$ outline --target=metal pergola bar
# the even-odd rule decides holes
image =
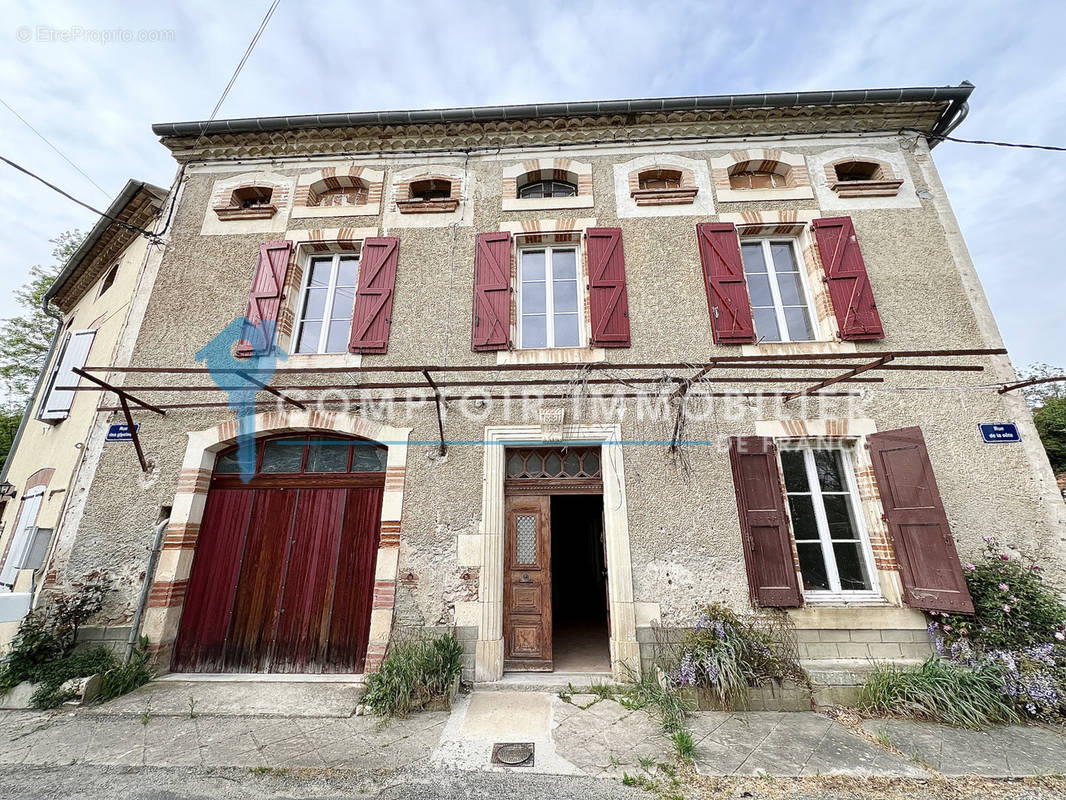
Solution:
[[[111,391],[118,397],[120,405],[116,410],[122,410],[142,471],[146,473],[150,470],[141,445],[137,429],[133,420],[129,402],[133,402],[137,405],[160,415],[165,415],[165,411],[160,407],[146,402],[137,398],[126,391],[88,373],[82,368],[73,367],[72,371],[76,374],[99,386],[101,391]]]
[[[857,367],[841,375],[823,380],[812,386],[788,395],[783,402],[788,402],[802,396],[806,396],[823,388],[842,382],[854,379],[858,375],[864,372],[878,368],[886,364],[892,360],[893,356],[889,355],[880,358],[867,364]]]
[[[1009,391],[1030,386],[1054,382],[1066,381],[1066,374],[1060,376],[1031,379],[1011,384],[1005,385],[998,390],[998,394],[1003,394]]]

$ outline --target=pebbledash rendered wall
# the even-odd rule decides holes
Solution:
[[[782,214],[852,216],[886,333],[884,340],[853,345],[857,351],[1001,347],[1001,343],[925,143],[888,136],[790,140],[781,148],[813,162],[826,153],[880,153],[905,167],[905,202],[845,202],[818,186],[814,198],[723,203],[706,192],[691,216],[671,207],[665,216],[619,216],[619,199],[628,204],[628,185],[614,165],[675,155],[710,168],[713,159],[749,145],[729,141],[697,146],[643,144],[624,147],[541,149],[494,154],[330,158],[328,164],[352,163],[383,171],[386,186],[395,172],[442,167],[463,176],[465,199],[458,225],[437,228],[419,214],[414,228],[384,205],[387,216],[288,218],[285,230],[354,229],[400,238],[399,259],[388,354],[362,356],[363,366],[397,364],[495,365],[498,353],[472,353],[469,345],[475,234],[542,220],[547,227],[616,226],[623,229],[632,347],[606,350],[608,362],[700,362],[761,349],[713,344],[694,224],[756,213],[773,222]],[[857,407],[844,398],[780,403],[769,399],[730,404],[715,401],[688,418],[687,439],[719,443],[686,447],[680,459],[663,446],[624,443],[669,440],[674,418],[638,420],[636,400],[624,401],[622,414],[609,414],[584,400],[567,412],[567,425],[618,426],[621,443],[612,472],[624,504],[631,588],[625,613],[636,629],[626,633],[625,659],[636,662],[636,641],[646,663],[655,625],[678,626],[691,621],[696,604],[722,600],[739,609],[749,604],[735,493],[726,446],[730,435],[773,435],[784,419],[809,419],[811,434],[846,419],[854,435],[915,425],[923,431],[961,559],[973,560],[989,534],[1027,550],[1057,579],[1066,577],[1065,510],[1021,397],[965,387],[1011,380],[1015,374],[1005,356],[954,360],[986,365],[984,373],[883,371],[884,383],[865,385]],[[443,459],[436,454],[437,421],[432,404],[406,404],[387,423],[409,429],[391,627],[458,625],[467,647],[468,678],[488,655],[493,592],[486,576],[503,568],[485,562],[484,446],[452,445]],[[194,353],[244,309],[261,242],[284,238],[286,231],[201,234],[215,182],[260,171],[291,180],[322,167],[321,160],[189,166],[131,366],[194,366]],[[128,444],[104,447],[69,557],[67,580],[100,567],[143,565],[161,506],[173,506],[191,433],[211,429],[234,417],[224,409],[138,414],[145,451],[155,469],[143,476]],[[811,658],[916,657],[928,651],[922,614],[899,605],[890,550],[878,563],[888,603],[877,607],[809,608],[793,611],[803,654]],[[565,158],[591,165],[595,204],[586,208],[503,211],[500,192],[507,168],[530,157]],[[536,406],[525,414],[452,401],[447,414],[447,439],[479,442],[490,427],[540,425]],[[977,423],[1017,421],[1022,444],[982,445]],[[136,588],[112,598],[111,618],[132,615]],[[859,478],[865,509],[878,502],[873,481]],[[875,513],[865,515],[875,547],[886,535]],[[821,345],[799,344],[779,351],[818,352]],[[300,380],[333,382],[337,376],[302,375]],[[157,400],[188,401],[189,395],[153,396]],[[153,592],[154,605],[171,599]]]

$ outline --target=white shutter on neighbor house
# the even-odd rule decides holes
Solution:
[[[3,567],[0,571],[0,589],[12,590],[19,570],[25,559],[37,517],[43,498],[45,486],[37,486],[23,497],[22,506],[17,522],[12,534],[12,539]]]
[[[73,372],[73,368],[85,367],[96,330],[79,330],[68,333],[56,366],[49,380],[48,387],[38,413],[38,418],[42,420],[61,420],[67,418],[76,392],[59,388],[78,385],[81,379]]]

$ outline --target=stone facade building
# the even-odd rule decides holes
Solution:
[[[493,682],[509,671],[608,672],[619,678],[648,665],[657,629],[690,626],[700,603],[786,608],[803,655],[812,665],[921,657],[929,652],[925,611],[970,609],[960,562],[975,559],[984,535],[1014,542],[1062,576],[1066,513],[1022,398],[996,389],[1016,379],[931,157],[931,144],[963,118],[971,86],[697,98],[250,119],[154,126],[180,165],[165,230],[166,250],[137,288],[146,307],[125,369],[97,374],[164,412],[135,408],[147,471],[128,445],[101,441],[117,395],[106,391],[86,459],[92,483],[79,501],[77,527],[53,557],[55,584],[104,566],[126,577],[107,611],[112,627],[133,618],[154,525],[168,517],[142,625],[164,670],[356,673],[374,668],[404,628],[455,627],[466,648],[467,678]],[[978,425],[1016,422],[1021,441],[984,444]]]

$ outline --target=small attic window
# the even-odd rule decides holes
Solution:
[[[639,188],[642,190],[652,190],[675,189],[681,188],[682,182],[682,176],[680,171],[676,170],[659,169],[657,170],[650,170],[640,173],[639,178]]]
[[[245,210],[264,207],[269,205],[272,197],[273,191],[271,187],[252,186],[235,189],[232,194],[231,201],[231,207],[237,208]]]
[[[787,177],[769,170],[744,170],[729,174],[730,189],[765,189],[784,188],[788,187]]]
[[[577,185],[569,181],[546,179],[548,180],[535,179],[520,186],[517,193],[518,199],[532,199],[576,197],[578,193]]]
[[[450,199],[452,188],[451,181],[440,179],[427,179],[411,182],[409,190],[409,199],[425,202]]]
[[[118,269],[118,264],[114,264],[108,271],[103,278],[98,296],[104,295],[112,286],[116,280]]]
[[[875,162],[861,161],[847,161],[835,165],[835,173],[838,181],[876,181],[883,179],[883,173],[880,165]]]

